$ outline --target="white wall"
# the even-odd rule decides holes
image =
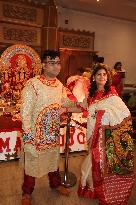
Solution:
[[[84,30],[92,32],[95,32],[95,50],[98,51],[100,56],[104,56],[105,60],[105,63],[112,67],[116,61],[121,61],[125,70],[126,70],[126,78],[125,83],[130,84],[135,83],[136,85],[136,70],[135,66],[136,62],[136,23],[107,17],[102,16],[89,13],[87,13],[66,9],[60,7],[58,10],[58,16],[59,26],[65,28],[73,29],[76,30],[80,29],[81,31]],[[68,20],[68,24],[64,24],[66,19]]]

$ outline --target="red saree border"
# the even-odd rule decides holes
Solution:
[[[92,173],[94,189],[94,194],[96,198],[99,198],[99,192],[100,194],[102,199],[105,201],[105,197],[104,192],[102,188],[102,180],[103,180],[101,175],[100,160],[100,154],[98,145],[99,137],[99,129],[101,124],[101,120],[105,112],[105,110],[99,110],[96,115],[96,119],[95,128],[93,134],[93,138],[91,147],[92,155]]]

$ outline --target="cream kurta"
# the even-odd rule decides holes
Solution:
[[[21,113],[24,133],[23,138],[24,144],[23,148],[24,152],[24,159],[23,163],[25,170],[25,174],[36,177],[41,177],[46,174],[50,172],[56,171],[58,169],[59,157],[59,138],[60,118],[61,102],[62,96],[66,98],[66,93],[61,82],[57,78],[55,83],[51,85],[48,85],[41,81],[39,76],[29,80],[26,85],[22,92],[22,100]]]

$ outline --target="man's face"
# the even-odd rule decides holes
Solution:
[[[53,78],[57,76],[59,73],[61,69],[61,67],[60,58],[58,57],[51,59],[53,58],[47,57],[47,59],[44,63],[43,61],[43,72],[45,76]]]

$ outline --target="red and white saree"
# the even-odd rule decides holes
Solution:
[[[134,166],[133,145],[132,134],[132,124],[130,112],[120,97],[116,93],[113,87],[111,87],[110,92],[104,97],[102,92],[97,92],[94,98],[91,98],[90,101],[88,111],[87,136],[89,144],[89,153],[82,165],[81,170],[81,183],[78,190],[78,195],[81,196],[91,198],[95,198],[99,199],[99,205],[126,205],[132,189],[134,182]]]

